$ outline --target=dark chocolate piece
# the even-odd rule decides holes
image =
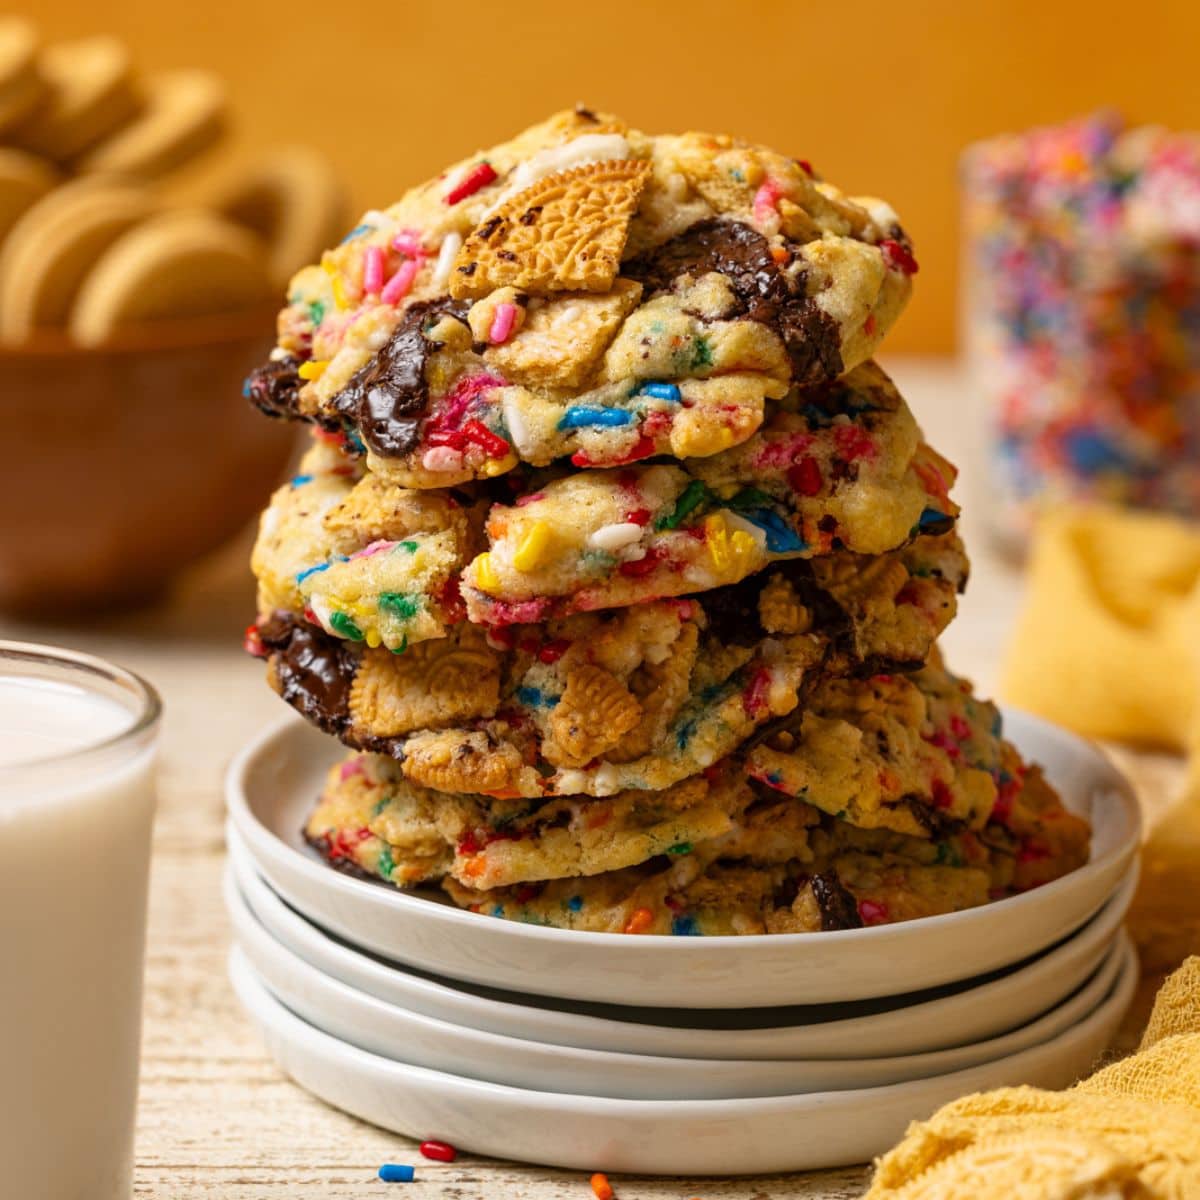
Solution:
[[[822,931],[861,928],[863,923],[854,897],[841,883],[836,872],[816,873],[810,878],[810,885],[820,913]]]
[[[356,667],[357,656],[348,643],[338,639],[286,612],[277,612],[258,626],[261,642],[272,654],[272,665],[281,697],[324,732],[340,736],[348,725],[350,689]]]
[[[837,323],[805,294],[803,274],[793,280],[785,276],[771,254],[771,246],[760,233],[744,223],[711,218],[695,224],[660,247],[623,265],[622,274],[643,283],[651,293],[671,290],[676,279],[685,274],[695,278],[716,271],[728,279],[745,316],[773,328],[784,344],[792,363],[794,383],[804,385],[835,379],[844,371]]]
[[[429,390],[425,372],[429,357],[442,346],[428,337],[426,330],[447,314],[465,322],[470,303],[447,298],[416,302],[409,307],[388,341],[372,360],[357,372],[342,391],[333,398],[332,407],[352,428],[356,428],[365,443],[383,457],[398,457],[407,454],[418,444],[420,423],[428,408]]]
[[[253,370],[244,383],[243,394],[258,410],[269,416],[284,419],[300,419],[298,395],[303,383],[298,373],[300,361],[290,356],[285,358],[269,360]]]

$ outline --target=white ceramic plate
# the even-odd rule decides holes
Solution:
[[[234,831],[230,830],[230,865],[243,898],[268,934],[314,969],[390,1005],[485,1032],[568,1047],[673,1057],[759,1059],[865,1058],[913,1054],[968,1044],[1018,1028],[1055,1006],[1091,975],[1108,951],[1136,887],[1136,865],[1111,901],[1082,930],[1054,949],[1004,975],[933,998],[898,1006],[875,1000],[857,1004],[721,1011],[623,1008],[609,1005],[588,1005],[450,983],[374,957],[328,935],[285,905],[260,877]]]
[[[977,1090],[1022,1083],[1054,1088],[1066,1086],[1089,1069],[1112,1036],[1132,996],[1136,980],[1136,959],[1130,953],[1111,994],[1089,1015],[1062,1035],[1012,1056],[953,1073],[879,1088],[750,1099],[665,1101],[621,1100],[518,1089],[394,1062],[324,1034],[290,1012],[264,987],[240,950],[234,949],[229,967],[235,990],[260,1030],[277,1065],[302,1086],[333,1105],[377,1125],[414,1138],[437,1138],[474,1153],[581,1170],[660,1174],[739,1175],[826,1168],[864,1161],[890,1147],[911,1120],[926,1117],[947,1100]]]
[[[288,1009],[318,1029],[355,1046],[394,1061],[527,1089],[568,1093],[583,1090],[594,1096],[643,1100],[746,1098],[875,1087],[938,1075],[1006,1057],[1056,1037],[1092,1012],[1110,991],[1131,947],[1126,934],[1121,934],[1097,972],[1067,1000],[1037,1020],[1000,1037],[952,1049],[900,1057],[809,1060],[724,1060],[654,1056],[568,1048],[478,1031],[390,1005],[318,971],[273,939],[243,901],[231,873],[226,871],[225,895],[237,942],[262,982]]]
[[[572,999],[632,1005],[721,1008],[842,1002],[914,991],[969,978],[1019,961],[1066,937],[1102,907],[1126,871],[1140,839],[1140,814],[1132,788],[1096,747],[1030,715],[1008,713],[1006,730],[1029,758],[1042,763],[1067,804],[1093,821],[1093,857],[1084,867],[1035,891],[971,910],[892,925],[824,933],[700,938],[572,932],[489,918],[333,871],[303,844],[300,831],[329,766],[342,751],[333,740],[294,717],[254,739],[233,761],[226,781],[229,815],[263,875],[293,907],[337,934],[375,952],[451,978]]]

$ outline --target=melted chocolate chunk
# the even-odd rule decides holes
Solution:
[[[283,698],[299,712],[325,732],[340,736],[349,721],[350,688],[356,665],[356,656],[347,643],[334,637],[288,613],[277,612],[258,626],[263,645],[271,652],[278,688]]]
[[[244,383],[243,394],[258,410],[269,416],[284,419],[302,419],[299,410],[299,392],[303,384],[298,372],[300,361],[292,356],[280,359],[270,360],[253,370]]]
[[[427,336],[426,330],[446,314],[465,322],[469,304],[447,298],[413,303],[387,342],[374,358],[356,373],[332,401],[333,408],[350,426],[356,428],[368,446],[384,457],[400,457],[411,451],[418,444],[420,422],[428,408],[429,390],[425,375],[428,358],[442,346]]]
[[[938,840],[944,839],[962,831],[966,823],[960,819],[954,818],[935,808],[919,795],[911,794],[903,797],[899,803],[908,808],[911,814],[928,832],[931,838]]]
[[[836,872],[816,873],[810,878],[810,885],[820,913],[822,931],[829,931],[862,927],[862,922],[854,896],[841,884]]]
[[[816,584],[810,562],[801,558],[777,563],[736,583],[708,591],[696,596],[708,619],[708,629],[723,645],[752,645],[767,635],[760,622],[758,611],[759,596],[769,581],[778,574],[791,583],[801,603],[812,611],[814,631],[835,641],[853,633],[849,617],[830,595]]]
[[[836,378],[844,371],[837,323],[804,293],[804,275],[790,281],[772,257],[770,244],[760,233],[744,223],[711,218],[695,224],[660,247],[623,265],[622,274],[642,282],[651,293],[670,290],[676,279],[685,274],[695,278],[717,271],[730,282],[744,316],[770,327],[782,339],[792,364],[794,382],[806,385]]]

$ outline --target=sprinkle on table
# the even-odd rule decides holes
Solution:
[[[431,1160],[450,1163],[455,1161],[457,1154],[456,1148],[445,1142],[434,1140],[429,1140],[421,1143],[419,1148],[422,1155]]]
[[[592,1190],[597,1200],[613,1200],[614,1194],[613,1189],[605,1173],[597,1173],[592,1174],[590,1182]]]
[[[415,1169],[412,1165],[385,1163],[378,1169],[378,1177],[385,1182],[413,1182],[415,1174]]]

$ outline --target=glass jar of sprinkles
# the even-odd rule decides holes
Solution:
[[[1103,114],[1052,127],[1001,137],[971,146],[963,158],[962,189],[965,240],[962,332],[973,395],[983,408],[992,496],[988,509],[993,529],[1010,548],[1021,549],[1038,507],[1071,500],[1094,500],[1166,510],[1200,518],[1200,135],[1175,133],[1156,127],[1125,129],[1115,115]]]

